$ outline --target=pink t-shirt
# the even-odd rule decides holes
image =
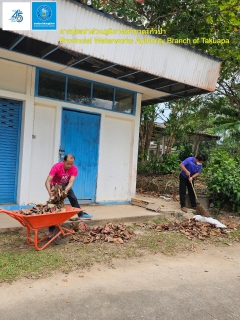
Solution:
[[[60,162],[53,165],[53,166],[50,171],[49,175],[53,177],[52,182],[51,180],[51,185],[60,184],[58,185],[63,185],[68,184],[69,181],[72,176],[75,176],[75,178],[78,174],[78,170],[76,166],[74,165],[72,165],[72,167],[65,171],[64,166],[64,162]]]

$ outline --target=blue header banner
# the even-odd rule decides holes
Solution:
[[[43,31],[57,30],[57,2],[32,2],[32,30],[45,30]]]

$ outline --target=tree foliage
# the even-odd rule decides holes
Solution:
[[[169,135],[168,143],[166,153],[168,156],[170,153],[175,141],[186,141],[187,133],[194,132],[197,127],[197,122],[192,119],[201,105],[201,100],[199,96],[192,98],[187,98],[170,102],[165,104],[170,112],[166,118],[163,113],[160,117],[165,124],[166,130],[165,128],[165,133]]]
[[[190,0],[186,1],[182,0],[155,0],[146,0],[142,1],[134,0],[92,0],[93,5],[130,22],[141,29],[153,28],[158,29],[162,28],[167,31],[163,36],[166,41],[170,37],[175,39],[188,38],[192,39],[199,37],[199,43],[194,44],[194,48],[202,51],[207,54],[220,58],[222,62],[216,92],[198,97],[180,100],[167,104],[171,112],[169,118],[164,120],[167,132],[170,136],[169,151],[174,140],[181,139],[184,141],[184,133],[188,131],[206,131],[210,133],[221,133],[226,143],[226,147],[237,150],[240,140],[240,72],[239,68],[240,64],[240,9],[239,0]],[[229,44],[206,43],[203,38],[212,40],[223,39],[229,39]],[[144,129],[147,136],[147,127],[152,133],[153,127],[147,119]],[[147,146],[147,142],[144,147],[141,147],[141,155],[146,154]],[[145,138],[145,143],[149,140]]]
[[[197,49],[203,50],[205,52],[220,58],[222,62],[221,77],[220,81],[226,79],[233,71],[238,69],[240,64],[240,45],[239,41],[240,35],[240,11],[239,0],[190,0],[186,1],[178,0],[157,0],[159,1],[146,0],[142,3],[135,0],[106,0],[104,5],[103,0],[92,0],[92,4],[98,8],[102,8],[109,13],[115,13],[118,17],[126,19],[141,28],[153,28],[157,29],[164,28],[166,31],[166,37],[170,37],[178,39],[187,37],[192,39],[197,37],[215,39],[229,39],[230,44],[208,44],[201,41],[195,45]]]
[[[194,45],[194,47],[208,54],[213,55],[221,59],[222,63],[220,74],[218,81],[217,90],[218,95],[212,93],[206,98],[202,96],[198,99],[189,100],[187,108],[190,107],[190,111],[186,110],[184,102],[169,104],[172,113],[171,117],[167,120],[167,125],[171,139],[169,147],[178,136],[182,128],[186,129],[186,117],[184,117],[176,110],[178,106],[183,108],[183,113],[192,113],[189,119],[191,125],[200,131],[217,127],[215,132],[231,129],[232,132],[239,130],[240,122],[240,86],[239,82],[240,50],[240,9],[239,0],[190,0],[186,1],[178,0],[162,0],[157,1],[147,0],[143,1],[125,0],[106,0],[104,5],[102,0],[92,0],[92,3],[98,8],[102,8],[109,13],[114,13],[121,18],[127,18],[127,20],[141,28],[153,28],[157,29],[164,28],[166,32],[165,38],[171,37],[176,39],[187,38],[193,39],[199,36],[200,42]],[[218,44],[204,43],[203,38],[212,40],[221,39],[228,39],[230,43]],[[174,130],[174,123],[177,125]],[[194,106],[190,105],[194,102]],[[212,111],[207,114],[210,109]],[[183,117],[185,119],[182,124]]]
[[[224,203],[229,202],[231,205],[233,210],[237,210],[240,214],[240,182],[239,177],[240,173],[239,158],[234,158],[229,155],[225,150],[215,149],[215,150],[211,155],[209,163],[208,161],[207,173],[208,171],[206,180],[210,193],[212,193],[214,197],[214,203],[218,205],[219,209],[221,208]]]

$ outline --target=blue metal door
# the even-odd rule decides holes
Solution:
[[[21,102],[5,99],[0,98],[0,170],[1,174],[0,185],[0,204],[12,203],[16,203],[17,193],[18,164],[19,152],[20,136],[21,114]]]
[[[63,150],[63,154],[72,153],[75,157],[75,164],[78,168],[79,171],[78,176],[75,181],[73,187],[74,192],[79,202],[83,204],[96,202],[95,201],[98,166],[99,132],[100,134],[100,115],[81,112],[67,109],[63,109],[62,120],[61,143],[60,149]]]

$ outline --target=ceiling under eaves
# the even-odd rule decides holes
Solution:
[[[66,49],[59,46],[35,39],[9,31],[7,31],[0,29],[0,48],[6,49],[13,52],[20,53],[57,63],[72,68],[82,70],[120,80],[158,91],[162,94],[166,92],[166,96],[142,101],[142,106],[160,103],[188,97],[201,94],[208,93],[209,91],[165,78],[163,77],[158,77],[152,74],[107,61],[102,60],[94,57]]]

